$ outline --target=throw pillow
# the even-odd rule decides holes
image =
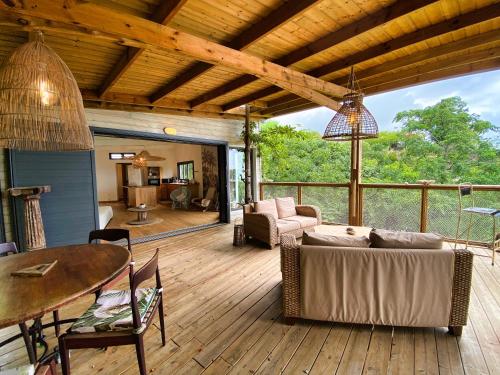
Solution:
[[[405,232],[401,231],[394,231],[378,229],[372,229],[370,236],[371,247],[378,248],[412,249],[441,249],[443,244],[443,237],[437,234],[431,233]]]
[[[313,232],[304,232],[302,240],[302,245],[330,246],[335,247],[346,247],[369,248],[370,246],[370,240],[365,236],[358,237],[354,236],[337,236],[324,234]]]
[[[273,215],[275,219],[278,219],[278,213],[275,201],[274,199],[270,199],[268,200],[264,200],[255,202],[255,212],[258,213],[268,213]]]
[[[276,198],[275,200],[279,218],[285,218],[298,215],[297,214],[293,197],[288,197],[284,198]]]

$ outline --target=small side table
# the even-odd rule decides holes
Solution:
[[[154,208],[148,207],[143,207],[145,208],[137,207],[128,208],[128,211],[135,212],[137,212],[137,220],[135,220],[127,222],[127,224],[134,225],[141,225],[148,224],[152,222],[151,220],[148,220],[148,211],[150,211]]]
[[[470,207],[468,208],[464,208],[463,211],[473,215],[473,214],[478,215],[487,216],[491,217],[493,222],[492,239],[491,243],[488,244],[492,251],[492,265],[494,265],[495,259],[495,253],[500,250],[500,239],[497,232],[496,226],[496,222],[497,218],[500,218],[500,210],[498,209],[478,207]],[[470,226],[467,231],[466,248],[467,248],[469,240]],[[470,222],[469,226],[473,224]]]

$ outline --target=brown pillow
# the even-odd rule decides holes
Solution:
[[[278,219],[278,213],[275,201],[274,199],[270,199],[268,200],[264,200],[255,202],[255,212],[258,213],[268,213],[274,216],[275,219]]]
[[[318,233],[312,232],[304,232],[302,240],[302,245],[330,246],[335,247],[349,247],[368,248],[370,247],[370,243],[369,239],[365,236],[358,237],[352,236],[337,236]]]
[[[443,244],[443,236],[432,233],[405,232],[401,231],[394,231],[378,229],[372,229],[369,236],[371,247],[378,248],[410,249],[441,249]]]
[[[285,218],[298,215],[297,214],[293,197],[288,197],[284,198],[275,198],[277,210],[279,218]]]

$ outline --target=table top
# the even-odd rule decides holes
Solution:
[[[315,228],[315,232],[331,235],[340,236],[364,236],[369,237],[369,234],[372,229],[371,227],[349,226],[343,225],[320,225]],[[348,235],[345,229],[349,227],[354,229],[354,235]]]
[[[45,249],[12,255],[0,258],[0,329],[9,326],[41,316],[71,302],[81,296],[94,292],[117,276],[129,265],[131,257],[128,250],[120,246],[108,244],[82,244]],[[10,275],[13,271],[43,263],[49,263],[57,260],[56,264],[43,277],[20,277]]]
[[[128,211],[135,212],[146,212],[154,209],[154,207],[147,206],[149,207],[140,208],[142,207],[132,207],[128,208]]]
[[[464,211],[477,214],[491,216],[496,216],[494,217],[500,216],[500,210],[498,209],[491,208],[477,207],[467,207],[469,208],[464,208],[463,211]]]

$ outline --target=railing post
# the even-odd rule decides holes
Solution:
[[[363,189],[362,185],[359,185],[358,188],[358,226],[363,226]]]
[[[264,200],[264,186],[262,182],[260,182],[259,185],[259,200]]]
[[[301,205],[302,203],[302,185],[298,184],[297,187],[297,195],[298,205]]]
[[[424,184],[421,191],[421,201],[420,222],[420,232],[423,232],[422,233],[427,231],[428,211],[428,185]]]

